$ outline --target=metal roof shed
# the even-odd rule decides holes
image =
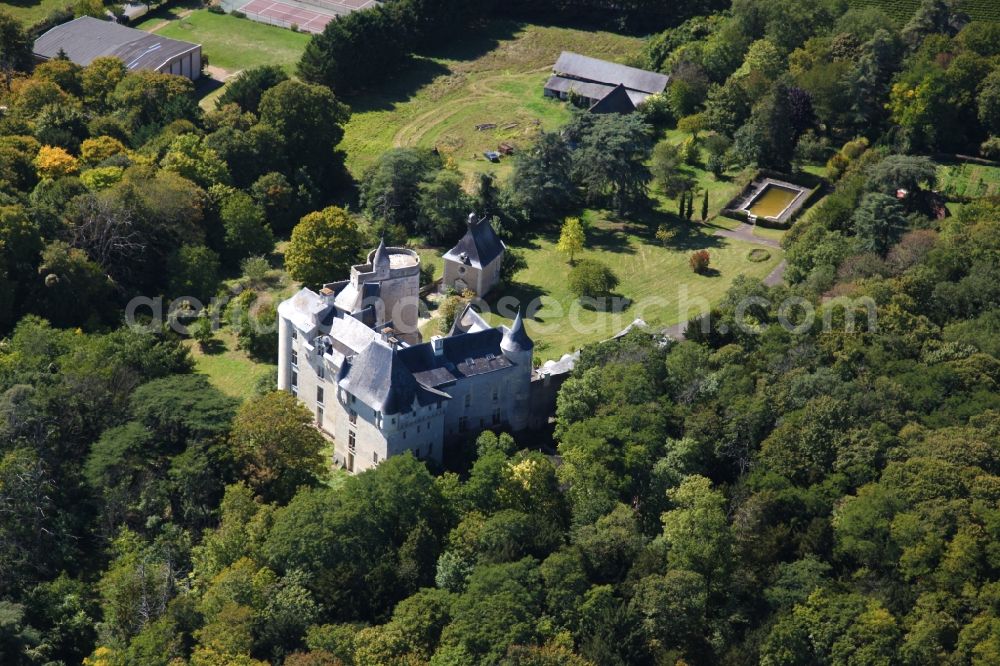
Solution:
[[[162,73],[179,75],[194,80],[201,76],[201,45],[167,38],[92,17],[84,16],[54,27],[43,34],[34,42],[34,55],[41,60],[57,59],[61,51],[71,61],[82,66],[89,65],[95,58],[111,56],[121,59],[129,70],[149,70]]]

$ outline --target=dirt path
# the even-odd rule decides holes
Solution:
[[[189,16],[193,13],[194,9],[185,9],[177,14],[176,19],[166,19],[146,30],[147,32],[154,33],[171,23],[174,20],[181,20]]]
[[[784,279],[784,275],[787,268],[787,260],[782,260],[769,275],[764,278],[763,283],[769,287],[777,286],[783,283]]]

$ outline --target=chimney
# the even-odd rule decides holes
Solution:
[[[442,356],[444,351],[443,346],[443,340],[442,336],[437,335],[432,337],[432,346],[436,357]]]

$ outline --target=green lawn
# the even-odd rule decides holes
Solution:
[[[195,371],[207,375],[211,384],[226,395],[243,400],[252,395],[257,381],[271,372],[274,366],[256,361],[237,348],[235,338],[228,329],[223,329],[216,334],[216,339],[209,348],[209,353],[202,351],[198,344],[192,340],[188,342],[195,365]]]
[[[347,154],[347,166],[356,177],[382,153],[395,146],[436,147],[467,173],[488,170],[504,175],[509,171],[509,159],[494,165],[483,158],[482,151],[495,150],[500,142],[510,142],[515,148],[528,146],[540,129],[553,130],[565,123],[571,116],[564,103],[542,97],[542,88],[561,50],[571,50],[615,61],[625,61],[641,52],[642,40],[603,32],[591,32],[567,28],[494,22],[487,29],[456,40],[441,52],[416,57],[398,78],[380,85],[378,89],[347,99],[355,112],[346,127],[342,146]],[[497,127],[477,132],[475,125],[493,124]]]
[[[721,298],[736,276],[743,274],[758,278],[767,276],[783,258],[782,251],[768,248],[771,258],[757,264],[746,259],[750,250],[760,246],[712,235],[720,226],[690,222],[679,222],[663,213],[651,215],[652,224],[615,220],[605,212],[589,211],[584,216],[588,223],[587,248],[579,258],[594,258],[607,264],[620,279],[617,294],[633,302],[620,312],[599,312],[580,308],[568,289],[567,278],[570,268],[566,258],[556,250],[558,228],[509,243],[524,254],[528,267],[518,274],[514,285],[501,293],[491,294],[488,300],[493,309],[503,297],[512,296],[524,306],[536,300],[540,306],[525,325],[536,343],[536,355],[543,361],[579,348],[585,344],[611,337],[639,316],[652,326],[666,327],[687,318],[678,309],[683,289],[690,303],[703,298],[713,305]],[[710,253],[712,272],[708,275],[695,275],[687,264],[690,253],[703,248]],[[657,221],[670,219],[678,232],[667,247],[652,238],[651,230]],[[493,325],[510,322],[495,314],[489,314],[486,319]],[[425,334],[438,333],[436,319],[423,328]]]
[[[44,19],[55,10],[66,8],[71,8],[74,3],[67,0],[6,0],[0,4],[0,10],[9,14],[20,21],[26,28]]]
[[[280,65],[291,74],[310,38],[308,34],[296,32],[227,15],[214,14],[205,10],[196,10],[181,19],[181,9],[173,8],[163,12],[157,12],[137,25],[142,30],[154,30],[158,34],[168,37],[201,44],[210,66],[222,68],[230,74],[249,68],[262,65]]]

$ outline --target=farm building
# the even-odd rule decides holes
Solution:
[[[570,52],[563,51],[553,68],[553,74],[545,84],[544,91],[545,96],[567,99],[571,92],[585,99],[590,110],[596,113],[616,112],[621,113],[631,112],[650,95],[663,92],[670,81],[669,76],[622,65]]]
[[[162,73],[179,75],[194,80],[201,76],[201,45],[167,38],[92,17],[84,16],[54,27],[43,34],[34,43],[34,55],[38,60],[54,59],[62,54],[77,65],[85,66],[98,57],[112,56],[121,59],[129,70],[150,70]]]

